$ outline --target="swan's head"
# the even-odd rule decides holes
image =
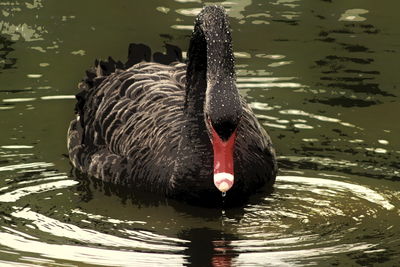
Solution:
[[[225,11],[222,7],[214,6],[206,6],[200,13],[196,21],[195,31],[201,32],[204,37],[206,50],[206,93],[204,107],[204,115],[205,121],[213,148],[214,156],[214,167],[213,171],[214,183],[217,188],[222,192],[228,191],[234,184],[234,152],[237,130],[242,113],[242,107],[239,94],[235,82],[236,77],[234,69],[234,57],[232,48],[231,33],[227,16]]]
[[[215,186],[222,192],[228,191],[234,185],[234,154],[237,131],[242,112],[242,108],[235,84],[231,81],[228,82],[222,81],[214,84],[209,84],[206,93],[206,101],[204,110],[206,114],[205,120],[213,148],[214,161],[213,176]]]

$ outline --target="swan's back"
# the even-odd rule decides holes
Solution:
[[[168,181],[166,178],[171,176],[180,136],[180,131],[183,121],[183,107],[185,91],[184,87],[185,83],[186,64],[175,62],[168,65],[152,62],[142,62],[134,65],[126,70],[115,68],[114,72],[106,71],[108,65],[103,62],[103,71],[100,62],[95,70],[96,76],[88,74],[86,82],[81,84],[81,92],[77,95],[78,101],[76,109],[78,116],[70,124],[68,148],[71,160],[74,166],[83,172],[106,181],[122,184],[130,184],[141,185],[157,192],[166,190]],[[107,64],[115,64],[110,59]]]

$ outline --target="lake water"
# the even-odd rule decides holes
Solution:
[[[256,195],[247,206],[224,210],[196,207],[146,194],[130,194],[112,186],[82,177],[73,171],[66,155],[66,131],[73,114],[75,87],[96,58],[125,59],[129,42],[147,43],[155,50],[161,50],[164,42],[178,45],[186,52],[194,18],[203,4],[196,0],[154,1],[103,0],[69,1],[34,0],[30,1],[0,1],[0,266],[92,266],[96,265],[133,266],[389,266],[400,265],[400,125],[399,121],[400,105],[398,87],[400,80],[397,69],[400,56],[399,1],[356,0],[352,1],[250,0],[214,1],[228,8],[232,27],[238,74],[237,84],[261,122],[269,132],[277,149],[280,171],[273,195]]]

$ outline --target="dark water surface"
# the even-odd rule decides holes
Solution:
[[[237,60],[238,86],[273,139],[279,156],[280,172],[273,195],[257,195],[244,207],[224,211],[190,206],[146,194],[130,194],[75,175],[66,156],[66,131],[73,114],[75,87],[95,58],[105,58],[110,55],[117,59],[125,59],[129,42],[145,42],[155,50],[161,50],[165,41],[179,46],[186,52],[194,18],[203,4],[196,0],[155,1],[101,0],[43,0],[21,1],[0,1],[0,266],[85,266],[102,265],[125,266],[210,266],[400,266],[400,151],[399,94],[400,76],[397,69],[400,56],[399,1],[356,0],[352,1],[251,0],[218,2],[229,10]]]

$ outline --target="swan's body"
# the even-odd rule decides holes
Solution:
[[[78,95],[77,118],[71,122],[68,137],[68,148],[71,161],[75,167],[83,172],[102,180],[143,189],[179,199],[206,204],[217,203],[222,197],[221,191],[229,190],[226,196],[226,202],[239,202],[265,185],[273,186],[277,170],[274,150],[269,138],[242,97],[240,97],[234,84],[234,75],[233,62],[228,62],[233,56],[228,35],[229,47],[224,46],[224,38],[215,46],[209,43],[216,24],[209,24],[209,20],[222,20],[226,24],[226,16],[223,10],[217,7],[206,7],[199,16],[189,49],[189,64],[176,61],[167,65],[149,61],[150,50],[140,45],[133,45],[130,53],[129,64],[142,61],[125,70],[122,64],[111,61],[98,64],[95,74],[89,74]],[[233,162],[234,184],[217,184],[216,166],[215,137],[223,143],[234,138]],[[172,46],[168,46],[170,56],[175,51]],[[154,58],[164,58],[155,53]],[[218,63],[213,66],[214,58]],[[210,52],[215,53],[210,58]],[[206,32],[204,28],[211,29]]]

